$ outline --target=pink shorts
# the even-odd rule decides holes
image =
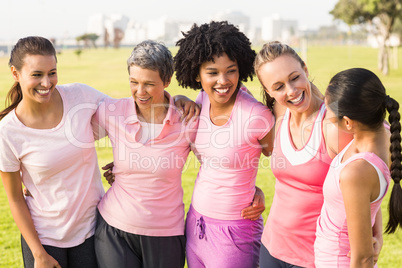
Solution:
[[[259,253],[261,242],[261,237],[263,229],[263,219],[261,216],[257,221],[247,220],[220,220],[207,217],[200,214],[190,206],[186,220],[186,235],[187,241],[186,246],[187,262],[189,268],[207,267],[233,268],[240,267],[238,268],[258,267],[259,257]]]

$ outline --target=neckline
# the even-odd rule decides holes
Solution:
[[[324,102],[322,102],[314,120],[312,129],[306,142],[301,148],[297,148],[294,143],[293,138],[291,134],[290,127],[290,122],[291,114],[289,108],[287,110],[287,132],[289,141],[292,147],[295,151],[300,151],[304,150],[309,143],[313,135],[313,133],[315,128],[314,127],[317,122],[319,115],[321,115],[322,111],[324,110],[325,106]]]
[[[240,87],[237,91],[235,101],[233,105],[232,109],[229,116],[227,120],[228,121],[224,123],[226,124],[220,125],[216,125],[212,120],[210,115],[211,103],[209,99],[209,96],[205,93],[209,103],[207,111],[206,111],[208,116],[209,122],[215,127],[224,127],[228,125],[231,121],[233,114],[237,106],[238,99],[241,91],[242,91]],[[221,115],[217,117],[225,116],[226,115]]]
[[[59,94],[61,99],[63,112],[62,115],[62,117],[60,121],[55,127],[49,128],[34,128],[27,126],[23,123],[21,121],[18,117],[16,113],[16,109],[12,109],[14,110],[12,112],[15,119],[18,123],[19,125],[23,127],[31,130],[44,132],[49,131],[55,131],[59,129],[64,124],[66,113],[66,106],[64,93],[63,91],[58,89],[56,85],[55,89]]]

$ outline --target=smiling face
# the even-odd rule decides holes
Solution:
[[[239,80],[239,70],[237,62],[230,60],[226,54],[224,54],[219,57],[215,56],[213,57],[214,61],[204,62],[200,67],[199,75],[196,80],[201,83],[203,89],[207,94],[212,105],[216,105],[229,104],[234,103],[235,98],[235,94]]]
[[[23,101],[36,104],[46,103],[50,100],[58,81],[57,72],[57,62],[55,56],[51,55],[27,55],[24,59],[24,63],[20,71],[13,66],[11,66],[11,71],[15,81],[19,82],[23,96]]]
[[[134,99],[140,112],[143,113],[148,110],[151,111],[153,105],[160,104],[164,104],[164,89],[169,86],[170,82],[164,83],[161,78],[158,71],[142,68],[133,64],[129,69],[130,76],[129,74],[131,92]]]
[[[308,71],[306,66],[302,66],[294,57],[285,54],[276,58],[276,59],[271,62],[264,63],[258,70],[259,78],[266,92],[280,104],[296,112],[305,112],[310,106],[312,97],[311,86],[308,77]]]

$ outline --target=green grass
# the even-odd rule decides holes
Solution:
[[[125,97],[130,96],[126,61],[132,49],[125,48],[117,50],[101,48],[96,50],[85,50],[78,58],[73,51],[63,51],[58,57],[59,84],[74,82],[80,82],[88,84],[113,97]],[[326,47],[309,47],[307,62],[311,79],[323,91],[333,75],[343,69],[354,67],[364,67],[377,73],[387,89],[389,94],[402,104],[402,68],[395,70],[391,69],[390,76],[384,76],[378,73],[376,68],[377,50],[366,47]],[[23,267],[19,240],[20,234],[11,216],[4,188],[0,186],[0,267]],[[395,235],[384,235],[384,244],[379,262],[379,267],[399,267],[402,262],[402,233],[400,229]],[[261,157],[261,165],[257,177],[257,185],[265,191],[267,208],[263,215],[266,220],[273,197],[274,187],[274,179],[269,166],[269,159]],[[190,203],[192,191],[198,168],[198,163],[191,152],[183,176],[184,200],[187,210]],[[6,95],[13,82],[7,63],[9,58],[0,58],[0,108],[3,108]],[[111,149],[107,140],[101,140],[97,149],[100,166],[112,161]],[[198,92],[188,89],[179,88],[177,82],[173,80],[168,90],[172,95],[181,94],[188,96],[194,100]],[[259,80],[255,79],[246,83],[246,85],[256,98],[261,99]],[[383,203],[382,208],[384,217],[383,222],[387,222],[388,214],[386,209],[389,197],[388,193]],[[104,181],[105,190],[109,187]],[[402,60],[399,60],[399,66],[402,66]],[[402,53],[401,48],[398,54]]]

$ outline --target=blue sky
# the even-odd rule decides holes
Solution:
[[[85,33],[89,16],[100,13],[108,14],[119,13],[136,20],[142,22],[165,15],[169,17],[193,21],[198,23],[203,22],[208,22],[214,13],[227,10],[240,11],[249,16],[253,25],[259,24],[263,17],[278,14],[285,19],[296,19],[300,25],[314,29],[321,25],[329,25],[334,21],[329,13],[338,0],[246,0],[205,0],[201,1],[195,0],[111,0],[0,0],[0,40],[7,41],[12,41],[27,35],[41,35],[49,38],[53,37],[76,36]]]

